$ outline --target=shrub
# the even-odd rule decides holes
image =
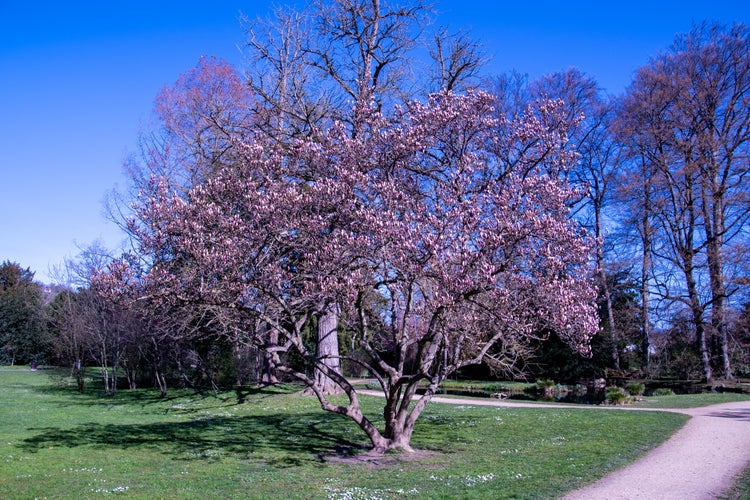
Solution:
[[[674,391],[672,389],[668,388],[658,388],[654,390],[653,390],[651,394],[653,396],[671,396],[675,395]]]
[[[642,383],[629,382],[626,386],[626,391],[631,395],[636,396],[640,396],[644,394],[645,389],[645,385]]]
[[[619,387],[613,386],[606,389],[606,402],[609,404],[618,405],[627,403],[630,399],[627,392],[623,389]]]

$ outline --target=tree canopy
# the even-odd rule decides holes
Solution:
[[[47,351],[45,321],[43,309],[43,297],[41,284],[34,282],[34,273],[28,268],[23,268],[17,263],[6,261],[0,265],[0,355],[11,364],[33,363],[43,359]]]
[[[211,177],[182,195],[169,190],[165,179],[153,178],[154,186],[141,201],[134,226],[142,254],[156,257],[147,269],[134,269],[126,260],[98,279],[98,287],[110,289],[113,297],[123,293],[140,294],[164,310],[187,303],[203,311],[201,317],[223,322],[224,331],[271,352],[280,369],[304,381],[319,398],[324,408],[351,417],[364,429],[377,450],[408,446],[415,421],[441,382],[458,368],[487,361],[510,372],[531,341],[554,331],[582,354],[588,352],[589,341],[598,329],[590,262],[596,245],[569,215],[569,203],[579,195],[563,177],[576,157],[565,149],[567,122],[560,102],[544,101],[517,117],[496,116],[492,95],[473,91],[460,95],[444,90],[423,103],[412,101],[387,117],[370,101],[357,104],[348,120],[308,138],[282,143],[262,132],[235,138],[235,161],[213,169]],[[336,302],[349,332],[368,357],[356,360],[378,379],[386,397],[386,429],[380,432],[361,411],[355,389],[305,345],[303,334],[313,315]],[[348,394],[349,405],[331,404],[315,379],[285,363],[281,355],[293,351],[322,371]],[[410,404],[420,383],[427,383],[427,391],[413,408]]]

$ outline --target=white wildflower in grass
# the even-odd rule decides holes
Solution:
[[[103,472],[103,469],[94,467],[90,468],[83,467],[81,468],[68,468],[70,469],[63,468],[62,470],[63,472],[82,473],[99,473]]]
[[[486,473],[488,474],[469,475],[465,477],[463,482],[465,486],[470,487],[492,481],[496,476],[492,473]]]
[[[195,456],[203,458],[212,458],[219,457],[223,454],[220,450],[208,449],[206,450],[198,451],[194,451],[190,453],[191,456]]]
[[[354,487],[344,488],[330,487],[326,487],[327,497],[330,500],[372,500],[381,499],[380,493],[366,488]]]
[[[408,489],[410,490],[405,490],[401,488],[398,489],[394,492],[400,495],[415,495],[419,493],[418,489],[414,488]]]
[[[461,476],[454,476],[450,475],[446,477],[435,476],[435,475],[430,476],[430,480],[444,482],[449,486],[461,485],[465,487],[471,487],[492,481],[496,477],[494,473],[484,473],[486,474],[481,474]]]
[[[552,444],[558,446],[564,444],[564,442],[566,438],[563,436],[555,436],[551,438],[551,440]]]
[[[498,452],[497,453],[501,455],[512,454],[518,454],[520,450],[516,449],[503,449],[505,450],[501,450]]]
[[[450,423],[450,427],[453,429],[464,427],[473,427],[477,425],[477,422],[473,420],[468,420],[470,421],[461,420],[463,421],[458,421]]]
[[[326,498],[330,500],[382,500],[390,498],[394,495],[405,496],[419,495],[418,489],[414,488],[407,490],[401,488],[394,490],[388,488],[384,489],[374,489],[359,487],[349,487],[347,488],[335,486],[326,486],[325,490],[327,494]],[[339,481],[331,481],[337,483]]]
[[[97,493],[109,494],[114,493],[124,493],[128,491],[129,490],[129,486],[120,486],[113,488],[109,489],[105,488],[101,488],[91,489],[92,492]]]

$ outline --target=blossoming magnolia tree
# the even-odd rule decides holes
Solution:
[[[313,139],[283,145],[267,136],[244,137],[235,144],[239,161],[219,168],[186,196],[172,196],[157,177],[139,205],[139,238],[144,254],[157,256],[142,281],[146,294],[154,304],[169,307],[187,303],[213,310],[229,311],[234,322],[231,331],[273,355],[279,368],[305,382],[325,409],[352,418],[368,436],[376,453],[399,447],[408,450],[415,423],[443,380],[459,368],[484,362],[507,369],[531,341],[553,330],[579,352],[586,354],[598,324],[590,263],[595,244],[568,215],[569,202],[578,194],[562,180],[575,158],[565,149],[566,125],[559,102],[542,102],[516,119],[497,118],[491,95],[475,91],[463,96],[446,92],[396,110],[389,119],[365,103],[354,107],[352,126],[335,126]],[[377,379],[385,397],[382,430],[362,412],[356,389],[303,342],[303,334],[312,317],[328,308],[337,303],[347,331],[368,356],[356,360]],[[330,401],[315,379],[282,362],[289,351],[294,351],[337,383],[349,398],[345,405]],[[426,391],[417,399],[418,386]]]

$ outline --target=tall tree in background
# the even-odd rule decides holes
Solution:
[[[0,265],[0,353],[9,364],[38,362],[43,359],[47,351],[46,324],[44,313],[42,288],[40,284],[34,282],[34,273],[28,268],[24,269],[17,263],[6,261]]]
[[[430,16],[428,5],[420,1],[340,0],[329,2],[319,0],[305,10],[277,9],[271,19],[246,20],[248,28],[248,81],[265,112],[263,121],[268,132],[277,141],[314,136],[337,121],[349,123],[349,133],[354,135],[352,105],[368,106],[372,102],[380,109],[389,108],[419,96],[425,98],[428,91],[463,89],[474,80],[481,65],[481,58],[477,45],[465,35],[450,35],[446,29],[440,29],[429,38],[425,34]],[[327,300],[318,313],[317,343],[320,357],[335,371],[340,372],[339,352],[337,330],[339,305]],[[433,64],[419,63],[414,51],[427,46]],[[330,380],[325,391],[336,391],[339,387]],[[423,72],[413,69],[420,64],[427,66]],[[326,380],[322,373],[317,372],[317,377]]]
[[[169,189],[183,194],[196,185],[206,181],[217,167],[232,163],[233,145],[232,138],[243,137],[253,124],[254,101],[251,93],[236,70],[225,61],[210,57],[202,57],[195,67],[183,73],[173,85],[164,87],[157,95],[154,106],[155,122],[152,129],[139,137],[139,151],[126,162],[126,172],[131,182],[130,191],[123,193],[113,193],[109,201],[109,209],[114,220],[123,226],[132,216],[131,204],[138,200],[138,194],[146,191],[151,187],[150,180],[155,176],[168,183]]]
[[[617,116],[611,128],[624,150],[623,168],[618,172],[616,198],[619,209],[618,222],[623,226],[623,233],[633,235],[638,250],[640,294],[641,301],[640,324],[642,339],[647,339],[651,330],[651,304],[655,250],[658,206],[656,188],[660,167],[664,163],[659,158],[668,148],[661,132],[662,106],[655,104],[666,99],[663,90],[651,85],[640,85],[642,79],[640,72],[625,95],[618,102]]]
[[[698,279],[701,266],[699,241],[696,190],[696,172],[691,162],[692,123],[681,112],[679,86],[672,79],[678,77],[663,66],[669,61],[655,61],[651,66],[640,69],[624,100],[624,106],[621,118],[633,135],[628,138],[648,164],[645,168],[635,164],[634,175],[649,176],[639,183],[650,191],[643,193],[652,203],[653,214],[655,236],[651,250],[657,258],[654,276],[657,293],[667,303],[680,303],[689,308],[706,379],[712,379],[709,345],[705,322],[705,303],[701,296]]]
[[[614,291],[611,287],[622,263],[612,263],[604,252],[615,244],[607,228],[607,220],[613,221],[614,217],[606,212],[613,199],[613,184],[615,173],[620,165],[620,148],[609,128],[616,114],[614,103],[598,86],[594,79],[574,67],[565,71],[548,74],[531,81],[524,75],[509,73],[498,77],[489,84],[498,95],[498,114],[521,115],[530,104],[543,99],[560,99],[565,109],[565,120],[569,125],[569,130],[567,147],[576,152],[578,159],[569,169],[561,173],[567,180],[581,189],[581,197],[574,202],[575,208],[572,215],[591,231],[602,243],[596,256],[600,291],[600,312],[606,338],[602,343],[607,350],[607,359],[602,365],[616,369],[620,368],[620,349],[626,340],[618,332],[627,330],[626,326],[616,324],[613,302]]]
[[[638,317],[642,362],[644,368],[649,366],[649,358],[652,347],[651,336],[652,327],[651,314],[652,280],[655,215],[656,209],[653,192],[655,176],[652,163],[648,159],[648,145],[635,138],[632,142],[622,143],[623,148],[621,169],[617,173],[613,196],[619,213],[615,219],[621,226],[621,241],[617,251],[627,254],[627,246],[636,247],[637,255],[634,260],[639,271],[633,278],[638,283],[640,304]],[[619,115],[612,125],[613,134],[623,137],[623,126],[628,127]]]
[[[184,195],[192,188],[208,181],[214,172],[238,161],[235,146],[244,136],[263,132],[277,144],[292,147],[295,140],[318,135],[336,121],[349,124],[349,134],[353,133],[351,109],[355,102],[391,108],[418,95],[425,98],[427,89],[465,89],[476,76],[481,63],[477,46],[464,35],[449,35],[445,29],[435,33],[433,40],[423,35],[429,23],[430,9],[422,1],[337,0],[317,2],[304,10],[277,9],[270,20],[246,20],[248,33],[246,80],[225,62],[206,58],[159,94],[156,105],[157,127],[153,133],[141,137],[141,152],[128,165],[133,190],[112,200],[110,211],[132,236],[144,235],[142,230],[136,230],[138,211],[131,212],[131,203],[150,198],[148,192],[157,185],[149,182],[154,176],[161,179],[159,186]],[[329,299],[317,305],[319,356],[340,373],[337,319],[338,306]],[[423,70],[414,70],[417,63],[416,50],[434,42],[440,43],[427,49],[434,61]],[[161,248],[149,256],[140,255],[146,267],[158,261],[170,249]],[[268,372],[264,379],[274,382],[273,363],[267,359]],[[337,390],[337,386],[329,381],[328,390]],[[206,311],[195,311],[200,317]]]
[[[138,200],[150,198],[155,185],[150,180],[160,178],[160,186],[179,196],[186,196],[189,190],[208,181],[216,172],[236,162],[236,142],[252,134],[256,123],[257,108],[251,92],[238,72],[225,61],[210,57],[202,57],[196,66],[182,74],[173,85],[167,86],[157,94],[154,111],[156,122],[153,129],[140,137],[140,151],[127,162],[126,169],[131,182],[129,192],[113,194],[109,201],[109,213],[134,240],[136,247],[144,248],[136,238],[146,237],[144,221],[138,220]],[[157,383],[162,393],[166,393],[165,363],[167,343],[178,344],[171,335],[195,335],[194,318],[204,316],[212,312],[182,307],[161,311],[157,314],[148,314],[142,319],[151,325],[146,333],[151,345],[148,350]],[[145,269],[169,255],[170,248],[153,246],[153,254],[131,253],[129,258],[138,257],[141,261],[138,267]],[[128,276],[126,288],[132,293],[128,300],[139,299],[137,308],[143,308],[148,300],[137,295],[136,276]],[[210,329],[221,329],[226,322],[222,316],[216,316]],[[239,359],[242,346],[235,344],[235,357]],[[276,377],[269,370],[265,379],[274,382]],[[182,332],[168,332],[170,328],[186,330]]]
[[[610,131],[610,124],[614,117],[614,107],[610,99],[604,95],[594,79],[573,68],[564,72],[552,73],[530,83],[530,95],[539,98],[554,98],[562,100],[567,112],[566,121],[571,124],[569,135],[570,144],[578,154],[578,161],[567,174],[571,182],[585,188],[585,193],[577,208],[577,218],[583,222],[601,242],[596,257],[603,314],[603,321],[610,345],[611,366],[619,371],[620,365],[618,330],[613,311],[613,292],[610,288],[605,251],[609,234],[605,227],[607,215],[605,211],[611,201],[614,176],[620,164],[618,146]]]
[[[327,1],[318,0],[312,5],[301,11],[285,8],[276,9],[268,19],[245,20],[248,36],[247,53],[250,64],[247,70],[249,84],[264,107],[269,110],[275,137],[282,131],[291,137],[305,136],[330,124],[332,119],[347,121],[353,103],[373,101],[380,110],[440,90],[462,90],[477,85],[483,58],[477,43],[464,34],[453,34],[443,27],[431,29],[432,15],[428,4],[420,1],[342,0]],[[419,57],[419,50],[426,51],[429,57],[426,61]]]
[[[678,71],[686,77],[680,105],[685,107],[685,115],[694,117],[695,136],[693,153],[698,173],[698,192],[711,296],[711,328],[720,343],[722,373],[725,379],[732,379],[729,348],[727,300],[738,290],[730,280],[737,263],[735,259],[747,251],[746,225],[750,214],[748,176],[750,172],[750,33],[745,25],[735,25],[729,28],[717,25],[699,25],[688,34],[678,38],[672,50]]]
[[[635,144],[642,162],[641,176],[658,226],[648,228],[658,232],[662,244],[657,254],[666,266],[656,265],[660,271],[660,294],[667,300],[684,302],[691,311],[706,379],[713,379],[710,339],[718,339],[723,378],[732,379],[727,322],[727,301],[737,290],[731,279],[738,264],[739,249],[747,246],[746,230],[748,219],[747,159],[750,134],[750,57],[748,31],[744,25],[735,25],[729,28],[716,25],[699,25],[686,35],[679,36],[671,49],[640,70],[624,98],[623,123],[628,123],[625,140]],[[681,292],[675,289],[676,281],[668,266],[675,266],[682,278]],[[701,283],[708,281],[708,290],[701,290]],[[711,314],[710,321],[705,317],[708,310]]]

